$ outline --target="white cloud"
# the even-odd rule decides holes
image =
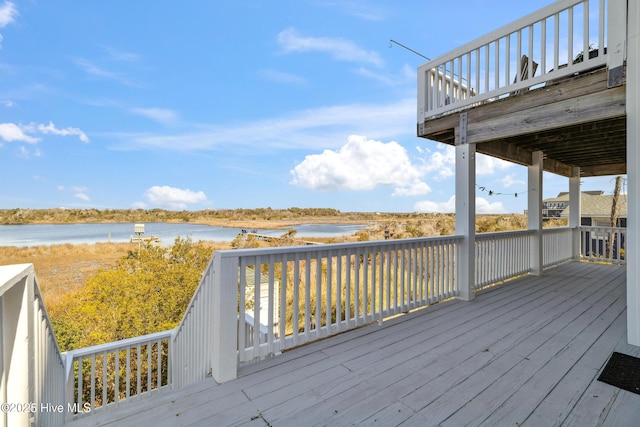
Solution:
[[[455,212],[455,196],[452,196],[448,201],[442,202],[435,202],[427,200],[416,202],[414,205],[414,211],[421,213],[450,213]]]
[[[476,173],[479,175],[490,175],[496,172],[511,168],[515,164],[500,159],[479,153],[476,157]]]
[[[397,195],[405,195],[419,190],[423,192],[428,190],[427,184],[421,185],[420,181],[422,173],[419,168],[412,164],[405,149],[395,141],[387,143],[367,139],[363,136],[350,135],[347,143],[337,151],[327,150],[320,154],[309,155],[291,171],[293,177],[292,184],[315,190],[370,190],[380,186],[395,186]]]
[[[28,134],[52,134],[62,136],[77,136],[83,142],[89,142],[89,139],[84,132],[77,128],[70,127],[63,129],[58,129],[51,121],[48,125],[41,124],[17,125],[13,123],[0,123],[0,138],[8,142],[15,141],[20,141],[30,143],[36,143],[42,139],[40,138],[32,136]]]
[[[37,149],[30,150],[26,147],[22,146],[20,147],[19,148],[19,152],[18,156],[27,159],[34,157],[38,158],[42,156],[42,154],[41,150]]]
[[[507,188],[519,185],[526,185],[525,181],[516,179],[514,175],[513,174],[509,174],[509,175],[504,176],[500,181],[506,189]]]
[[[188,204],[206,202],[207,198],[204,192],[201,191],[195,192],[188,189],[183,189],[167,186],[153,186],[144,192],[144,197],[153,205],[170,208],[171,209],[186,209]]]
[[[133,203],[132,202],[131,207],[134,209],[146,209],[147,205],[144,202],[138,201]]]
[[[378,66],[382,66],[382,61],[379,55],[375,52],[365,50],[359,47],[354,43],[348,40],[338,38],[316,37],[301,37],[295,29],[289,28],[278,33],[278,42],[285,53],[323,52],[328,54],[337,60],[355,62],[369,63]]]
[[[402,196],[414,196],[423,195],[432,191],[429,185],[424,182],[420,181],[416,181],[411,185],[407,187],[400,187],[396,188],[392,194],[393,197]]]
[[[48,123],[50,124],[46,125],[41,124],[37,125],[37,129],[40,133],[45,134],[52,134],[62,136],[77,136],[83,142],[88,143],[89,139],[84,132],[77,128],[70,127],[63,129],[59,129],[51,122]]]
[[[14,3],[9,1],[5,1],[4,4],[0,5],[0,29],[14,22],[17,16],[18,16],[18,12],[16,7]]]
[[[162,124],[169,124],[175,122],[177,118],[177,114],[173,111],[168,109],[158,108],[132,108],[131,112],[148,118],[158,122]]]
[[[414,210],[421,213],[455,213],[455,194],[448,201],[442,202],[434,202],[426,200],[415,203]],[[492,203],[481,197],[476,197],[476,214],[486,214],[505,213],[506,211],[501,202],[494,202]]]
[[[447,145],[440,144],[435,152],[425,149],[425,153],[429,155],[425,163],[425,171],[428,173],[435,173],[434,179],[440,181],[448,178],[454,176],[455,166],[455,148]],[[422,152],[422,149],[417,151]]]
[[[20,141],[30,143],[36,143],[41,139],[32,137],[26,134],[23,126],[20,126],[13,123],[0,123],[0,138],[8,142],[16,141]]]
[[[502,203],[503,202],[492,202],[480,197],[476,197],[476,212],[479,214],[490,214],[505,213],[506,211]]]
[[[0,7],[0,28],[3,28],[12,23],[13,23],[18,15],[17,9],[14,3],[9,1],[5,1]],[[3,36],[0,33],[0,50],[2,47]]]
[[[89,196],[87,194],[83,193],[77,193],[74,195],[77,199],[78,198],[87,202],[91,201],[90,200]]]

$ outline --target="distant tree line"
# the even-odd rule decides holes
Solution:
[[[297,219],[313,217],[336,217],[344,215],[338,210],[330,208],[301,208],[275,209],[268,208],[244,209],[210,209],[194,211],[174,211],[159,209],[70,209],[64,208],[42,209],[6,209],[0,210],[0,224],[61,223],[101,223],[144,222],[193,222],[211,220],[248,220],[253,219],[268,220]]]

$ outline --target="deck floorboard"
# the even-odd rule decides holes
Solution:
[[[614,350],[639,357],[640,349],[626,344],[626,267],[570,262],[546,270],[542,276],[525,276],[479,293],[473,302],[450,301],[390,319],[382,325],[372,325],[296,349],[269,360],[242,367],[238,379],[223,384],[207,379],[180,390],[168,391],[77,420],[69,425],[125,426],[150,425],[154,427],[212,425],[265,426],[388,425],[585,426],[625,426],[640,419],[640,396],[597,381],[599,373]]]

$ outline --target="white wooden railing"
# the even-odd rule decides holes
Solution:
[[[226,251],[221,255],[237,264],[240,301],[238,305],[240,317],[250,314],[254,320],[253,336],[250,340],[245,336],[246,328],[239,328],[238,362],[242,364],[262,359],[279,352],[374,322],[381,322],[387,317],[446,299],[457,295],[455,264],[460,237],[445,237],[395,240],[328,245],[320,247],[296,247],[260,250]],[[265,300],[258,293],[265,287],[258,282],[261,272],[266,273],[269,286],[267,319],[260,318],[264,308],[255,303],[249,310],[244,299],[245,287],[250,286],[256,290],[255,301]],[[261,325],[267,325],[266,343],[260,332]],[[272,296],[278,294],[280,299],[278,305]]]
[[[626,264],[625,254],[626,234],[626,228],[613,227],[580,227],[581,233],[581,257],[588,260],[605,262],[619,264]]]
[[[172,330],[161,332],[66,352],[67,404],[71,409],[69,415],[73,418],[91,413],[99,412],[132,398],[138,398],[171,387],[171,366],[169,362]]]
[[[607,65],[607,37],[609,30],[607,23],[608,3],[613,0],[560,0],[538,11],[420,66],[418,70],[418,124],[444,114],[460,111],[465,108],[516,94],[555,79]]]
[[[181,322],[175,329],[172,335],[172,379],[174,386],[179,388],[186,384],[202,379],[211,374],[211,360],[213,352],[212,345],[211,326],[213,322],[213,280],[215,275],[213,269],[213,262],[210,262],[206,269],[185,313]]]
[[[561,227],[557,228],[553,228],[543,229],[543,267],[547,267],[553,265],[572,259],[574,257],[573,242],[573,237],[574,229],[569,227]]]
[[[475,286],[476,290],[525,273],[530,272],[530,260],[531,238],[535,235],[535,231],[527,230],[513,231],[477,234],[475,238],[476,244],[476,265]]]
[[[0,413],[0,426],[62,425],[68,410],[65,397],[65,361],[59,350],[39,289],[33,265],[29,264],[0,266],[0,399],[3,407]]]

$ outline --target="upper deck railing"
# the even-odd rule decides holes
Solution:
[[[217,251],[208,266],[179,326],[171,330],[60,354],[40,294],[32,264],[0,267],[0,306],[3,352],[0,362],[2,370],[0,395],[5,403],[32,402],[32,406],[0,412],[0,426],[36,424],[58,426],[69,420],[107,410],[129,400],[184,386],[212,375],[220,382],[235,378],[240,366],[275,355],[283,351],[453,297],[459,294],[457,275],[461,235],[423,238],[261,249]],[[474,288],[478,289],[530,272],[531,244],[538,234],[531,230],[476,234],[476,267]],[[573,234],[580,231],[582,259],[624,264],[625,228],[580,227],[543,230],[542,239],[545,267],[574,258]],[[47,412],[41,405],[54,405]],[[254,298],[246,298],[250,288]]]
[[[513,96],[550,81],[607,65],[608,23],[608,5],[618,0],[561,0],[418,67],[418,125],[426,120],[505,97]]]

